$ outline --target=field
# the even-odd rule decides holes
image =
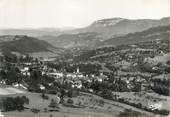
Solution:
[[[169,59],[170,61],[170,53],[166,53],[168,54],[165,54],[161,56],[157,56],[149,60],[151,63],[155,64],[160,63],[158,62],[165,64]]]
[[[41,94],[35,93],[28,93],[24,94],[18,94],[10,95],[10,97],[20,96],[24,95],[28,97],[30,101],[29,105],[26,105],[24,106],[31,109],[32,108],[40,109],[40,113],[36,114],[35,114],[28,109],[22,112],[12,111],[14,112],[7,112],[3,114],[12,116],[10,115],[17,117],[35,117],[39,116],[43,117],[47,117],[51,114],[55,117],[104,117],[102,116],[109,117],[113,117],[119,114],[120,111],[123,111],[123,108],[117,107],[112,105],[106,104],[105,107],[101,108],[93,108],[92,106],[90,107],[91,104],[88,105],[90,106],[83,108],[76,108],[68,107],[60,105],[60,107],[59,112],[46,112],[48,113],[43,112],[44,110],[44,108],[51,109],[47,106],[49,105],[52,98],[54,99],[57,97],[54,95],[48,95],[50,98],[48,100],[44,100],[41,98]],[[84,99],[87,100],[85,101],[87,104],[88,97]],[[72,99],[75,101],[79,99],[77,98]],[[107,108],[109,105],[110,107],[110,109],[108,111]]]
[[[18,94],[27,93],[23,90],[21,90],[10,86],[0,85],[0,96],[4,96],[2,95],[6,96],[7,95]]]
[[[163,109],[170,110],[170,98],[169,96],[165,96],[154,93],[148,93],[142,92],[138,93],[130,92],[114,92],[114,94],[119,95],[119,98],[123,98],[125,101],[133,103],[140,103],[144,106],[147,107],[152,104],[157,103],[161,104],[160,105],[160,109]]]
[[[28,105],[24,105],[29,109],[25,109],[24,111],[20,112],[17,111],[7,112],[2,113],[7,116],[18,117],[48,117],[51,115],[54,117],[117,117],[117,116],[119,113],[124,111],[124,109],[130,109],[143,113],[144,117],[150,116],[148,117],[154,116],[153,114],[143,111],[127,105],[121,103],[115,102],[108,100],[106,100],[98,96],[85,93],[81,93],[78,97],[71,98],[74,102],[73,106],[74,105],[78,105],[78,104],[80,101],[82,106],[83,104],[83,107],[73,107],[65,106],[61,104],[59,105],[59,109],[55,109],[58,110],[54,112],[47,111],[49,112],[44,112],[44,108],[46,108],[48,110],[52,109],[49,106],[51,99],[55,99],[56,97],[56,95],[48,95],[49,99],[47,100],[42,99],[41,94],[37,93],[23,92],[21,93],[20,91],[22,90],[17,89],[10,87],[10,89],[13,88],[10,91],[10,95],[7,89],[1,88],[0,90],[3,91],[4,92],[3,95],[2,95],[2,91],[0,96],[1,97],[9,97],[22,96],[24,95],[28,97],[30,101]],[[35,108],[40,110],[39,114],[38,112],[37,114],[30,111],[31,108]],[[69,98],[65,98],[66,101]],[[6,95],[4,94],[6,92],[7,92]]]

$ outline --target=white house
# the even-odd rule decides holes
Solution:
[[[81,73],[67,73],[67,75],[65,76],[69,77],[73,78],[73,79],[77,77],[79,78],[83,78],[85,76]]]
[[[82,82],[80,81],[75,81],[72,85],[73,89],[75,87],[79,89],[83,88],[82,87]]]
[[[47,73],[48,76],[58,79],[58,78],[62,78],[63,77],[63,73],[61,72],[50,72],[52,73]]]
[[[22,69],[20,69],[21,73],[24,75],[29,75],[30,77],[29,67],[25,67]]]
[[[43,90],[46,88],[42,85],[40,85],[40,89]]]

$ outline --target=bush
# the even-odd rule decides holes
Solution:
[[[59,106],[56,100],[52,99],[50,103],[49,107],[54,108],[59,108]]]
[[[50,94],[56,95],[57,93],[57,91],[55,90],[48,90],[47,93]]]
[[[113,96],[111,95],[113,95],[111,90],[106,90],[108,89],[104,90],[103,90],[100,95],[104,98],[107,99],[113,99]]]
[[[29,104],[29,99],[25,96],[21,96],[23,97],[16,96],[18,97],[8,97],[2,100],[4,111],[12,111],[16,110],[20,111],[24,110],[24,104]]]
[[[67,97],[73,98],[71,97],[75,97],[79,95],[79,91],[75,89],[70,89],[72,90],[69,90],[67,94],[69,96]]]
[[[99,100],[99,106],[103,107],[104,105],[104,101],[103,100]]]
[[[48,100],[50,98],[48,96],[43,93],[42,93],[41,97],[44,99]]]
[[[125,109],[123,113],[122,111],[118,116],[119,117],[140,117],[141,115],[141,113],[134,111],[133,111],[130,109]]]
[[[169,115],[169,111],[167,110],[155,110],[155,113],[162,115],[168,116]]]
[[[67,102],[69,104],[73,104],[75,102],[71,99],[68,99]]]
[[[40,110],[35,108],[33,108],[32,107],[31,112],[36,113],[36,114],[40,112]]]

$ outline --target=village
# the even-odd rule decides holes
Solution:
[[[103,97],[104,99],[108,99],[113,100],[117,102],[123,103],[143,110],[157,114],[165,114],[170,113],[168,109],[170,105],[166,102],[169,102],[169,84],[163,83],[169,81],[170,75],[169,70],[170,66],[169,61],[169,52],[168,47],[167,40],[157,40],[155,41],[151,41],[146,43],[142,43],[125,46],[119,46],[115,48],[99,50],[96,50],[97,56],[95,55],[86,61],[81,61],[77,62],[64,60],[66,63],[58,64],[58,59],[54,58],[34,58],[27,55],[15,56],[17,55],[7,56],[1,55],[0,71],[0,85],[4,85],[11,86],[17,89],[21,89],[29,92],[38,93],[42,93],[42,98],[48,99],[48,94],[53,95],[57,95],[57,104],[62,103],[65,99],[65,95],[71,95],[71,97],[78,96],[79,92],[83,92],[92,94]],[[163,84],[165,85],[164,90],[159,86]],[[72,100],[66,101],[72,104]],[[103,63],[102,66],[97,62]],[[34,108],[33,112],[37,110]],[[8,89],[8,93],[9,91],[12,89]]]

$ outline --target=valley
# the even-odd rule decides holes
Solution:
[[[150,20],[146,19],[140,20],[133,20],[121,18],[105,19],[96,21],[89,26],[81,29],[62,30],[54,29],[20,30],[6,30],[3,35],[0,36],[0,108],[4,117],[68,117],[129,117],[165,117],[169,116],[170,106],[169,90],[170,84],[170,26],[168,23],[169,17],[158,20]]]

